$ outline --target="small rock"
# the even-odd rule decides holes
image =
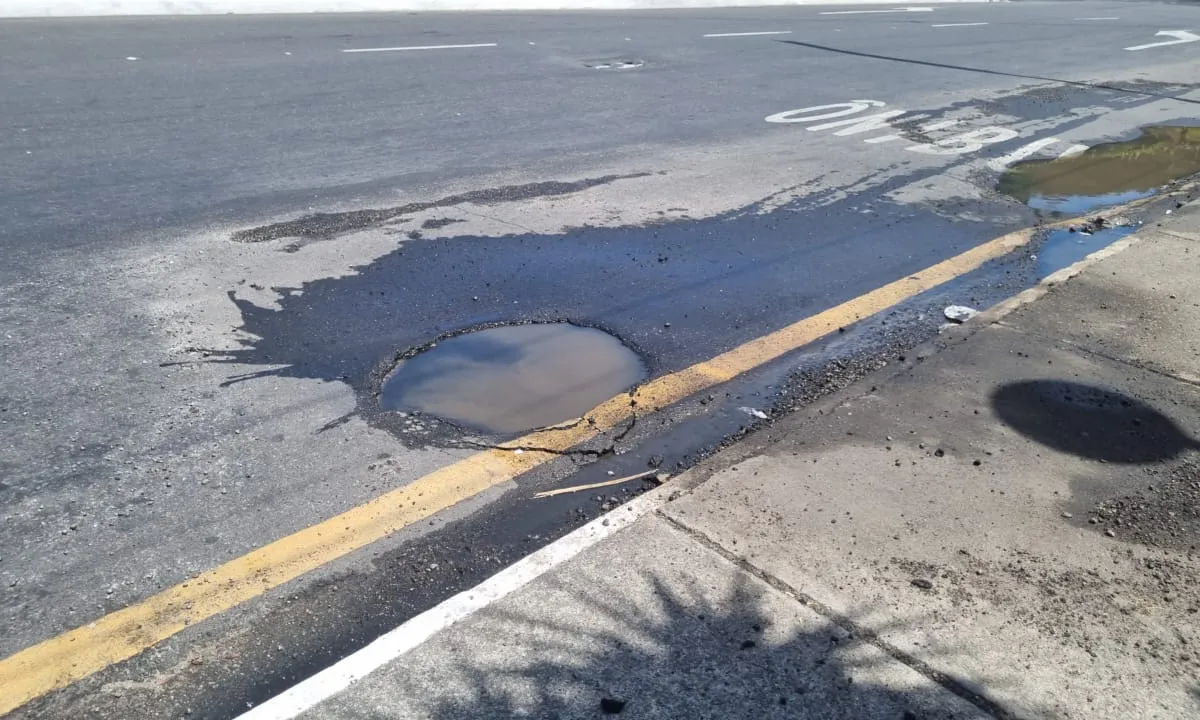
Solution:
[[[1073,514],[1069,512],[1062,512],[1061,515],[1064,518],[1069,519],[1073,518]]]
[[[621,699],[610,697],[601,698],[600,706],[603,713],[608,714],[618,714],[622,712],[628,702]]]
[[[753,640],[746,640],[741,643],[741,649],[743,650],[750,649],[755,647],[757,643]]]
[[[911,584],[921,589],[928,590],[933,588],[933,584],[930,580],[923,578],[915,578],[911,580]]]
[[[1109,537],[1115,537],[1116,535],[1115,531],[1110,528],[1105,531],[1105,535]]]
[[[650,468],[657,468],[661,466],[664,462],[664,458],[660,455],[652,455],[649,459],[647,463]]]
[[[967,321],[979,313],[979,311],[971,307],[959,305],[950,305],[944,309],[944,314],[947,319],[953,322],[962,323]]]

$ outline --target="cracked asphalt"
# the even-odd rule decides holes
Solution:
[[[1200,17],[1194,4],[1052,3],[942,7],[919,15],[822,16],[818,8],[591,13],[150,18],[0,22],[0,157],[7,171],[0,181],[0,358],[6,371],[0,383],[0,655],[8,657],[180,584],[210,569],[499,444],[431,417],[405,418],[379,409],[378,385],[398,359],[469,328],[561,320],[611,332],[643,359],[653,379],[671,375],[998,237],[1051,219],[994,190],[1000,173],[989,164],[1034,140],[1055,138],[1051,151],[1133,137],[1144,124],[1198,124],[1200,42],[1135,53],[1122,50]],[[231,717],[659,481],[642,478],[596,492],[534,499],[536,492],[660,470],[671,475],[748,432],[769,432],[772,419],[890,363],[937,334],[946,304],[986,307],[1038,281],[1035,243],[698,395],[652,408],[528,471],[178,633],[142,653],[14,710],[12,717]],[[922,116],[886,142],[865,142],[888,130],[765,120],[790,110],[848,106],[862,98]],[[414,53],[343,53],[343,49],[433,44],[496,42],[498,47]],[[597,57],[643,59],[641,67],[594,68]],[[704,35],[775,30],[789,39]],[[1133,215],[1148,222],[1169,208],[1151,203]],[[1125,16],[1121,21],[1087,26],[1082,16]],[[1164,487],[1190,493],[1187,478]]]

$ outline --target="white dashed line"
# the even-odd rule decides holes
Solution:
[[[1080,18],[1076,18],[1073,20],[1080,21],[1115,21],[1121,19],[1118,17],[1082,17]]]
[[[427,46],[386,47],[376,48],[343,49],[342,53],[358,53],[381,52],[408,51],[440,50],[443,49],[459,49],[493,47],[497,47],[498,43],[480,43],[476,44],[437,45]]]
[[[901,13],[912,12],[933,12],[933,7],[908,7],[907,8],[880,10],[860,10],[838,11],[826,11],[818,13],[821,15],[844,15],[867,14]]]
[[[760,31],[756,32],[717,33],[702,35],[702,37],[707,38],[742,37],[776,35],[782,35],[791,34],[792,31]]]
[[[358,680],[419,646],[439,632],[514,592],[661,506],[667,495],[661,492],[651,492],[632,500],[529,555],[471,589],[449,598],[433,608],[411,619],[333,665],[241,715],[237,720],[291,720],[325,700],[341,692]]]
[[[936,28],[957,27],[961,27],[984,26],[990,24],[986,22],[976,22],[974,23],[956,23],[936,24],[932,24],[931,27]]]

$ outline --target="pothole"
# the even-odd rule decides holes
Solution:
[[[1163,186],[1171,182],[1200,172],[1200,126],[1156,126],[1142,129],[1142,134],[1134,140],[1096,145],[1079,155],[1062,159],[1025,161],[1012,166],[1000,179],[999,190],[1024,202],[1036,210],[1065,215],[1081,215],[1153,195]]]
[[[641,68],[645,65],[645,61],[640,59],[619,58],[617,59],[610,59],[590,61],[584,63],[585,67],[601,70],[615,69],[617,70]]]
[[[561,424],[581,417],[599,404],[646,379],[649,371],[639,356],[615,337],[600,330],[564,323],[547,323],[496,327],[454,336],[400,362],[383,381],[379,398],[382,409],[430,414],[464,427],[497,434],[510,434]]]

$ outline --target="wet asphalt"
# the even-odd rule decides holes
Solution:
[[[1162,4],[1053,3],[941,8],[919,16],[822,16],[812,8],[633,13],[0,21],[4,180],[0,184],[5,378],[0,399],[10,439],[0,456],[5,521],[0,530],[4,654],[10,654],[430,471],[492,438],[430,418],[416,424],[378,407],[380,384],[397,359],[451,334],[503,324],[564,321],[607,331],[637,353],[653,377],[676,371],[1006,233],[1052,219],[994,191],[998,175],[974,158],[931,163],[889,145],[869,146],[859,139],[769,125],[762,118],[784,110],[872,96],[940,118],[965,116],[1089,143],[1133,137],[1139,124],[1200,120],[1194,82],[1200,42],[1145,56],[1119,50],[1198,14],[1195,7]],[[16,717],[231,717],[655,483],[654,475],[597,493],[533,500],[534,491],[654,471],[673,474],[747,432],[771,432],[769,419],[893,363],[914,362],[913,349],[935,336],[948,303],[985,307],[1033,284],[1049,270],[1038,243],[706,394],[642,416],[586,453],[568,454],[495,493],[174,637],[145,654],[27,706]],[[348,54],[355,47],[499,41],[492,56]],[[798,45],[764,38],[704,39],[703,34],[787,27]],[[930,23],[990,22],[929,37]],[[645,63],[627,71],[588,67],[615,58]],[[1093,27],[1074,18],[1124,14],[1131,19]],[[1170,204],[1151,204],[1130,219],[1150,222]],[[987,158],[1020,146],[1015,140],[988,150]]]

